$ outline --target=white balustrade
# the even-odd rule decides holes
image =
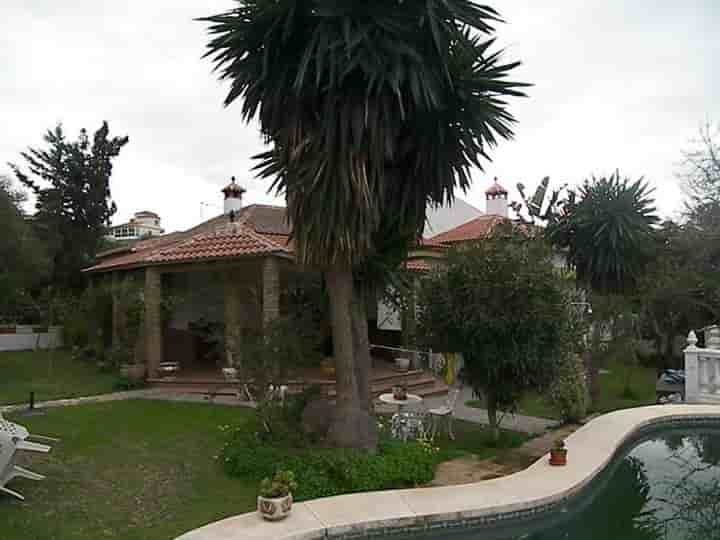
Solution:
[[[685,398],[688,403],[715,403],[720,404],[720,327],[714,326],[705,329],[705,341],[706,347],[697,347],[698,340],[695,332],[691,331],[687,339],[688,345],[685,350],[685,371],[686,379]]]

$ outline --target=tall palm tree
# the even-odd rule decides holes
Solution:
[[[465,190],[470,184],[469,166],[479,167],[499,138],[511,138],[514,119],[506,109],[506,96],[520,96],[522,84],[505,80],[517,63],[504,63],[499,52],[491,52],[493,24],[501,20],[495,10],[468,0],[374,0],[337,2],[333,0],[239,0],[236,9],[206,18],[211,36],[207,54],[213,58],[221,79],[231,82],[225,105],[241,98],[244,120],[259,118],[261,130],[272,148],[259,156],[259,175],[274,179],[273,188],[285,195],[298,261],[324,270],[330,299],[337,376],[338,408],[330,433],[339,446],[374,447],[373,422],[369,407],[368,355],[360,351],[367,343],[367,327],[353,333],[353,321],[365,317],[364,303],[360,302],[353,272],[377,253],[377,234],[387,228],[386,219],[391,216],[398,230],[418,237],[424,225],[426,205],[450,202],[458,188]]]

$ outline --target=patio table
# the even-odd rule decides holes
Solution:
[[[402,412],[404,406],[418,404],[422,403],[423,399],[421,396],[408,393],[405,400],[400,400],[395,398],[392,393],[382,393],[378,399],[382,402],[390,405],[394,405],[398,407],[398,413]]]

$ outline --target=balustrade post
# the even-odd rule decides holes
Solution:
[[[699,384],[699,379],[700,375],[698,362],[699,350],[696,345],[698,341],[695,332],[691,330],[688,335],[687,340],[688,345],[684,350],[685,378],[685,401],[688,403],[695,403],[699,401],[699,395],[700,391]]]

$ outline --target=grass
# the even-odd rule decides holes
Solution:
[[[108,373],[100,373],[93,364],[74,359],[68,350],[57,350],[52,352],[52,368],[50,362],[50,351],[40,351],[4,352],[0,353],[0,404],[27,403],[30,390],[35,392],[37,401],[101,394],[113,391],[113,385],[117,377]]]
[[[633,395],[629,396],[625,395],[625,382],[628,368],[617,362],[613,362],[607,366],[608,373],[599,374],[599,381],[600,391],[598,403],[593,412],[603,413],[620,409],[636,407],[655,403],[655,387],[657,375],[655,369],[638,366],[630,368],[630,388]],[[526,395],[521,401],[518,413],[525,415],[551,419],[559,419],[559,414],[547,402],[543,396],[534,393]],[[482,400],[473,400],[465,403],[472,407],[485,408]]]
[[[219,454],[223,441],[219,426],[233,424],[255,413],[248,409],[218,405],[142,400],[130,400],[51,409],[45,416],[16,418],[34,432],[63,438],[49,455],[25,455],[23,465],[48,476],[42,483],[18,479],[10,485],[27,496],[24,503],[0,495],[1,540],[93,540],[107,538],[129,540],[167,540],[212,521],[254,509],[257,483],[228,477],[214,457]],[[504,431],[498,445],[493,444],[487,431],[478,425],[459,421],[455,424],[456,442],[440,437],[437,441],[443,460],[469,454],[485,458],[496,454],[499,448],[517,446],[526,440],[526,435]]]
[[[0,519],[3,540],[84,540],[108,538],[130,540],[169,540],[188,530],[223,517],[251,510],[254,506],[256,486],[243,484],[226,476],[214,459],[221,447],[222,439],[218,426],[234,422],[252,412],[246,409],[200,404],[133,400],[53,409],[46,416],[22,418],[21,422],[34,432],[62,437],[49,456],[33,456],[29,468],[48,476],[43,482],[16,480],[11,485],[26,496],[28,502],[22,503],[0,496]]]

